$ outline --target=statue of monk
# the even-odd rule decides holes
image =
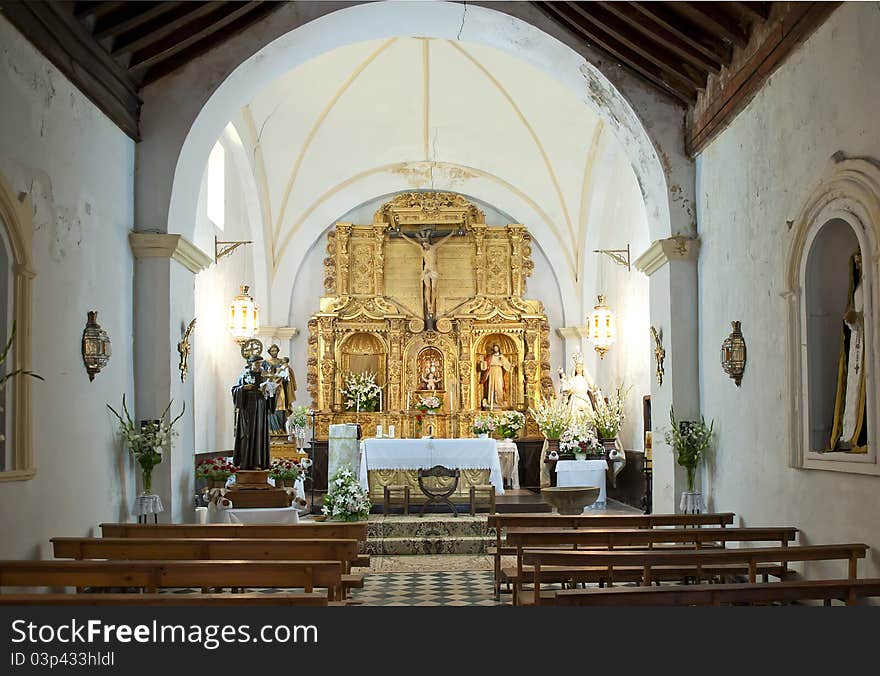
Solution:
[[[269,442],[269,414],[275,410],[275,393],[278,385],[264,377],[263,360],[260,356],[251,356],[247,366],[232,388],[232,397],[235,409],[234,464],[243,469],[267,469],[270,465]]]

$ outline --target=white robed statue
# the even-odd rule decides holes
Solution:
[[[850,257],[849,268],[849,286],[846,309],[843,317],[841,343],[838,367],[838,378],[831,438],[829,450],[856,453],[866,452],[865,402],[866,398],[864,328],[864,296],[862,280],[862,258],[859,250]]]
[[[568,378],[563,369],[559,369],[560,389],[560,395],[568,402],[572,415],[592,415],[594,408],[595,397],[598,391],[593,381],[585,369],[583,354],[577,350],[572,357],[574,368],[572,376]]]

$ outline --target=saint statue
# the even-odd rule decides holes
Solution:
[[[567,377],[563,369],[559,369],[560,387],[560,394],[567,402],[573,415],[582,414],[593,415],[594,405],[597,388],[584,367],[582,352],[576,351],[573,356],[574,371],[572,377]]]
[[[232,388],[232,396],[235,409],[234,464],[243,469],[267,469],[270,465],[269,442],[269,413],[275,410],[275,395],[278,385],[265,377],[262,356],[251,356],[245,369]]]
[[[505,373],[511,373],[514,365],[502,354],[499,343],[493,343],[489,354],[480,360],[481,381],[483,389],[483,406],[492,409],[496,407],[503,408],[509,405],[509,394],[505,384]]]
[[[426,319],[435,317],[436,311],[436,289],[439,272],[437,258],[437,249],[457,233],[451,232],[435,244],[431,244],[429,235],[417,242],[402,232],[398,233],[408,242],[420,247],[422,258],[422,274],[424,309]]]
[[[269,378],[278,385],[275,398],[276,405],[274,414],[280,429],[285,429],[285,421],[292,409],[295,398],[295,377],[289,363],[289,356],[282,359],[278,357],[280,349],[277,344],[272,344],[268,349],[270,357],[264,360],[263,367],[269,374]]]
[[[841,343],[838,365],[838,378],[830,446],[831,451],[866,452],[867,432],[865,422],[866,388],[865,373],[864,320],[864,294],[862,282],[862,258],[858,249],[851,257],[849,263],[849,283],[846,308],[843,317]]]

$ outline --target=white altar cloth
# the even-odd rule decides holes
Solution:
[[[556,463],[557,481],[557,486],[599,486],[600,494],[594,504],[602,508],[606,503],[606,471],[608,467],[607,461],[603,459],[593,460],[561,460]]]
[[[240,524],[281,525],[295,524],[299,522],[297,509],[292,507],[284,508],[258,508],[238,509],[233,507],[228,509],[218,509],[213,515],[209,514],[209,519],[211,523]]]
[[[367,471],[374,469],[429,469],[439,464],[452,469],[490,469],[489,481],[495,488],[497,496],[504,494],[501,466],[495,440],[475,438],[461,439],[384,439],[370,438],[363,441],[360,462],[360,481],[365,490],[369,488]]]

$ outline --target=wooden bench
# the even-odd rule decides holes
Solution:
[[[852,580],[857,578],[857,560],[866,556],[868,546],[861,543],[827,545],[724,549],[665,550],[525,550],[522,555],[523,564],[533,566],[534,589],[529,593],[516,589],[515,604],[526,605],[552,601],[555,595],[541,594],[542,568],[546,566],[564,566],[574,568],[583,568],[590,573],[604,571],[604,581],[610,587],[618,578],[618,568],[628,572],[639,571],[639,583],[649,585],[656,577],[655,570],[681,567],[687,569],[699,580],[707,578],[707,567],[741,565],[747,566],[748,583],[755,583],[761,563],[779,563],[785,568],[791,562],[844,560],[848,562],[848,577]]]
[[[509,528],[507,534],[507,541],[516,554],[516,566],[502,568],[501,577],[513,585],[515,597],[520,589],[524,576],[531,572],[523,563],[523,552],[525,548],[569,547],[575,550],[580,548],[613,550],[617,548],[653,550],[656,546],[666,549],[696,549],[708,547],[722,547],[729,542],[749,543],[760,542],[778,542],[781,547],[795,540],[798,529],[791,527],[764,528],[670,528],[623,530],[590,529],[586,530],[546,530],[527,528]],[[555,567],[545,572],[545,581],[563,582],[569,579],[569,575],[581,582],[595,582],[604,583],[604,570],[586,571],[561,567]],[[760,571],[766,581],[770,575],[785,575],[785,566],[763,566]],[[680,574],[687,574],[688,570],[666,569],[660,577],[665,580],[680,580]],[[639,581],[640,570],[624,572],[625,581]],[[748,570],[739,569],[726,574],[746,574]],[[724,574],[723,570],[713,569],[713,575]]]
[[[803,580],[748,584],[669,585],[657,587],[618,587],[599,589],[556,591],[555,596],[555,605],[626,606],[721,605],[767,603],[788,603],[812,600],[820,600],[831,606],[831,600],[839,600],[853,606],[861,598],[880,597],[880,579],[864,579],[859,580]]]
[[[0,587],[55,587],[96,588],[135,587],[151,592],[167,587],[192,588],[249,588],[258,587],[302,588],[308,593],[317,588],[327,588],[329,601],[339,600],[342,580],[342,564],[337,561],[210,561],[198,560],[176,561],[106,560],[60,561],[0,561]]]
[[[275,560],[279,561],[314,560],[339,561],[342,565],[342,589],[362,588],[364,584],[363,574],[351,574],[351,567],[358,564],[362,557],[358,553],[358,541],[353,539],[274,539],[218,538],[193,539],[185,538],[70,538],[51,538],[55,558],[87,559],[182,560]]]
[[[234,594],[190,594],[156,593],[126,594],[122,593],[84,594],[45,593],[41,594],[0,594],[0,606],[30,606],[34,605],[47,606],[161,606],[328,606],[328,598],[326,592],[268,594],[258,593]]]
[[[502,529],[514,527],[551,528],[637,528],[650,529],[662,527],[693,527],[708,526],[723,527],[734,524],[735,514],[729,513],[688,514],[614,515],[601,514],[591,515],[566,515],[539,513],[535,514],[489,514],[487,527],[495,529],[496,543],[494,548],[490,547],[487,551],[494,557],[495,595],[499,599],[502,579],[501,560],[502,555],[515,555],[515,548],[503,545]]]
[[[103,523],[99,525],[104,538],[232,538],[265,539],[354,539],[361,543],[366,543],[367,535],[367,521],[358,522],[305,522],[287,525],[234,524],[155,524]],[[353,565],[360,567],[370,567],[370,558],[368,554],[361,554]]]

